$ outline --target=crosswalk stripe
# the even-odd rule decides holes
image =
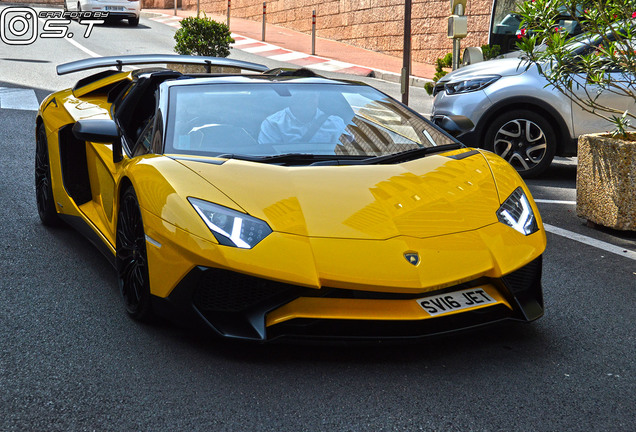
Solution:
[[[349,64],[333,60],[330,60],[323,63],[317,64],[311,67],[314,69],[322,70],[327,71],[336,71],[341,70],[350,66]]]
[[[251,47],[249,48],[241,48],[241,50],[250,53],[256,53],[270,51],[276,50],[278,47],[268,44],[263,44],[263,45]]]
[[[27,110],[38,111],[39,105],[37,98],[33,89],[23,89],[0,87],[0,108],[5,109]]]
[[[254,41],[253,39],[249,39],[245,38],[240,39],[240,40],[235,38],[235,42],[231,45],[233,46],[237,46],[249,44],[253,43]]]
[[[269,58],[273,60],[288,62],[294,60],[302,58],[307,57],[307,54],[298,52],[289,52],[289,53],[270,56]]]

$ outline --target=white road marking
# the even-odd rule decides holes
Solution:
[[[540,203],[558,204],[571,205],[576,205],[576,201],[557,200],[539,199],[534,199],[535,202]]]
[[[77,42],[73,39],[71,38],[65,37],[61,39],[63,39],[67,41],[87,54],[92,57],[101,57],[100,55],[94,52],[83,46]],[[44,23],[46,20],[42,18],[37,18],[40,22]]]
[[[544,227],[546,231],[563,237],[604,250],[608,252],[635,260],[636,260],[636,252],[605,242],[583,235],[544,223]]]
[[[308,57],[308,55],[304,53],[296,52],[289,52],[291,53],[280,54],[268,57],[271,58],[269,59],[286,62],[303,58]]]
[[[64,39],[88,55],[94,58],[102,57],[103,56],[85,47],[73,39],[71,38],[64,38]],[[123,70],[133,70],[140,69],[137,67],[128,65],[123,68]]]
[[[24,89],[0,87],[0,108],[5,109],[38,111],[39,105],[37,98],[33,89]]]
[[[232,42],[232,46],[237,46],[249,44],[257,42],[256,40],[248,38],[243,38],[245,39],[236,40],[233,44]],[[232,34],[234,35],[231,37],[240,37],[240,36]]]
[[[85,47],[71,38],[63,38],[66,40],[70,43],[90,56],[96,58],[96,57],[100,57],[102,56],[98,54]]]
[[[310,67],[313,69],[328,71],[337,71],[352,66],[352,65],[342,62],[334,60],[330,60],[323,63],[313,64]]]
[[[250,53],[256,53],[260,52],[271,51],[279,49],[277,46],[272,45],[268,44],[264,44],[264,45],[248,48],[246,48],[241,50]]]

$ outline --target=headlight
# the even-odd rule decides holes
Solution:
[[[522,188],[518,187],[505,201],[498,210],[497,215],[499,221],[511,227],[524,235],[532,234],[538,230],[538,225],[529,201]]]
[[[217,240],[222,245],[248,249],[252,248],[271,233],[272,231],[266,222],[243,213],[202,200],[190,197],[189,201],[210,229]]]
[[[455,94],[471,92],[481,90],[485,88],[502,77],[498,75],[490,75],[459,81],[446,83],[444,87],[447,94]]]

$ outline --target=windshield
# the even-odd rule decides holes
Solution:
[[[365,157],[384,156],[420,148],[426,148],[455,143],[453,139],[441,132],[434,125],[375,89],[361,85],[268,82],[241,84],[205,84],[171,87],[165,153],[211,156],[227,155],[272,156],[287,154],[326,155],[349,157]]]
[[[603,38],[600,34],[588,33],[583,33],[569,40],[566,46],[567,48],[577,54],[585,54],[592,51],[595,51],[599,46],[608,42],[615,42],[618,38],[620,44],[624,44],[628,49],[633,47],[633,40],[628,38],[629,33],[624,30],[627,26],[633,26],[632,23],[619,22],[611,25],[612,29],[607,32]]]

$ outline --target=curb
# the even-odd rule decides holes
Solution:
[[[154,18],[163,16],[163,14],[153,12],[149,12],[145,11],[142,9],[140,13],[140,15],[141,17],[151,19],[149,18]]]
[[[393,72],[384,71],[380,70],[373,70],[374,78],[390,82],[399,84],[401,81],[401,75]],[[426,83],[434,83],[434,81],[426,78],[418,77],[414,76],[410,76],[410,80],[409,85],[415,87],[424,88]]]

